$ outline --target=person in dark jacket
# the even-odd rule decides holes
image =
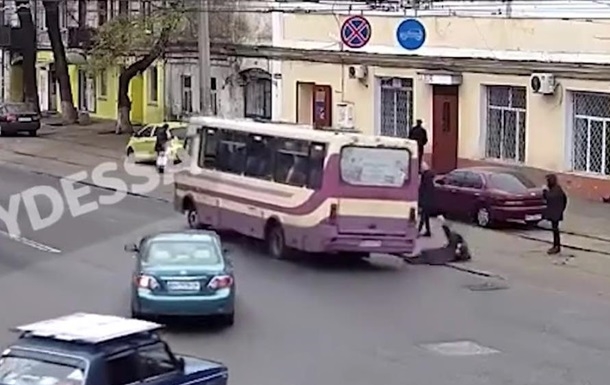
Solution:
[[[422,120],[418,119],[415,126],[411,128],[408,138],[417,142],[418,151],[418,155],[419,169],[421,170],[422,163],[424,151],[424,147],[428,142],[427,131],[423,128],[423,124]]]
[[[547,174],[546,179],[547,187],[544,191],[544,197],[547,206],[544,215],[544,219],[548,220],[551,224],[553,236],[553,246],[546,252],[550,255],[559,253],[561,249],[561,241],[560,237],[559,224],[563,219],[565,210],[567,206],[567,196],[558,182],[556,174]]]
[[[420,211],[420,220],[418,230],[420,233],[425,226],[425,230],[424,237],[431,237],[430,222],[430,216],[434,208],[434,177],[435,175],[433,171],[424,167],[424,170],[422,171],[419,189],[418,203]]]
[[[463,262],[471,260],[472,256],[470,250],[466,241],[462,235],[455,231],[453,231],[443,217],[441,217],[443,234],[446,236],[446,244],[440,247],[429,249],[424,249],[419,256],[407,258],[404,260],[409,263],[416,264],[441,265],[452,262]]]
[[[169,129],[169,125],[165,124],[160,128],[158,129],[156,133],[155,152],[158,153],[165,151],[166,145],[170,138]]]

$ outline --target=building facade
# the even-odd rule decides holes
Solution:
[[[522,2],[489,1],[485,2],[429,2],[424,9],[374,9],[365,4],[331,6],[323,4],[300,4],[309,12],[284,12],[275,30],[277,47],[300,49],[304,58],[281,62],[281,79],[274,92],[281,106],[273,118],[292,121],[349,127],[371,134],[406,136],[416,119],[422,119],[431,139],[426,150],[435,169],[443,173],[462,164],[489,162],[561,173],[567,188],[590,198],[610,195],[610,58],[610,35],[605,29],[610,20],[610,8],[602,4],[586,1],[560,1],[548,2],[531,0]]]
[[[212,110],[217,115],[227,117],[245,117],[271,120],[272,98],[271,94],[273,65],[278,65],[274,61],[263,58],[245,58],[236,56],[212,55],[211,65]],[[244,2],[225,2],[218,0],[211,2],[209,15],[210,33],[210,41],[221,44],[225,43],[257,46],[258,45],[272,45],[272,19],[270,11],[273,2],[248,1]],[[180,48],[170,50],[166,55],[165,75],[168,80],[166,96],[166,104],[168,108],[168,115],[173,118],[180,118],[201,113],[201,104],[199,83],[200,71],[197,44],[196,20],[192,24],[195,28],[191,33],[191,43],[187,42]],[[240,7],[232,13],[227,11],[231,7]]]
[[[147,8],[162,0],[99,0],[93,1],[65,0],[60,2],[60,23],[66,49],[74,103],[78,110],[89,112],[92,116],[105,119],[115,119],[117,115],[118,81],[120,66],[109,68],[94,75],[87,71],[87,49],[91,43],[92,31],[115,16],[125,13],[139,18]],[[197,12],[195,7],[187,16],[181,40],[172,42],[163,56],[131,81],[129,94],[132,101],[131,121],[135,124],[144,124],[187,117],[201,112],[199,93],[199,62],[197,44]],[[264,119],[271,119],[271,61],[266,59],[252,59],[213,54],[211,72],[213,109],[216,114],[229,117],[254,117]],[[219,0],[212,2],[210,14],[210,33],[212,41],[217,42],[247,45],[270,44],[272,39],[271,22],[268,3],[249,2],[244,5],[234,3],[232,7],[240,7],[240,11],[232,12]],[[58,88],[55,75],[54,60],[46,27],[44,9],[41,2],[32,0],[30,6],[37,29],[37,78],[41,111],[55,112],[60,108]],[[2,83],[5,87],[4,99],[23,100],[23,87],[20,55],[6,46],[1,57],[5,74]],[[16,12],[10,9],[4,14],[7,26]],[[245,7],[252,7],[251,12],[246,12]]]

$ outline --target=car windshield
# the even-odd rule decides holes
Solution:
[[[34,113],[34,108],[32,105],[25,103],[16,103],[14,104],[5,104],[4,106],[7,112],[10,113],[16,114],[21,113]]]
[[[216,243],[212,239],[208,240],[186,241],[152,241],[142,259],[142,263],[148,266],[153,266],[164,265],[169,266],[200,265],[218,265],[221,261],[221,253]]]
[[[498,173],[492,174],[489,180],[489,187],[502,191],[509,193],[516,194],[521,194],[527,192],[527,190],[532,188],[536,188],[535,183],[523,175],[518,173],[510,173],[506,172],[504,173]]]
[[[0,383],[8,385],[82,385],[84,382],[84,372],[81,368],[29,358],[25,358],[8,356],[0,359]]]
[[[181,140],[185,140],[187,136],[187,128],[185,125],[184,127],[180,127],[172,128],[171,131],[171,135],[176,138]]]
[[[343,181],[351,185],[361,186],[392,187],[402,187],[409,177],[409,173],[411,156],[407,149],[379,148],[349,146],[342,148],[340,164],[341,177]]]

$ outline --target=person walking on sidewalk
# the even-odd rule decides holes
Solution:
[[[430,218],[431,214],[434,209],[434,177],[435,175],[433,171],[429,169],[424,165],[419,186],[418,203],[420,211],[420,220],[418,228],[418,232],[421,232],[424,227],[426,231],[422,236],[427,237],[431,237]]]
[[[162,127],[157,130],[156,135],[155,148],[155,152],[158,154],[166,150],[166,146],[170,138],[169,135],[169,127],[166,123]]]
[[[546,252],[550,255],[558,254],[561,250],[561,243],[559,225],[562,220],[563,222],[564,213],[567,206],[567,196],[558,182],[556,174],[547,174],[546,179],[547,186],[544,192],[544,197],[547,206],[544,215],[544,219],[548,220],[551,224],[553,236],[553,246]]]
[[[424,151],[424,146],[428,143],[428,139],[427,132],[423,126],[423,121],[420,119],[418,119],[415,126],[411,128],[408,138],[417,142],[418,152],[418,160],[420,173],[422,168],[422,163]]]

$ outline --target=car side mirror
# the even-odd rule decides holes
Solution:
[[[443,179],[438,179],[437,181],[436,179],[436,184],[441,185],[441,186],[446,184],[445,180]]]
[[[179,357],[178,360],[178,364],[180,372],[185,370],[186,363],[185,365],[185,359],[183,357]]]
[[[138,247],[134,244],[127,244],[124,246],[124,250],[127,252],[136,252],[138,251]]]

